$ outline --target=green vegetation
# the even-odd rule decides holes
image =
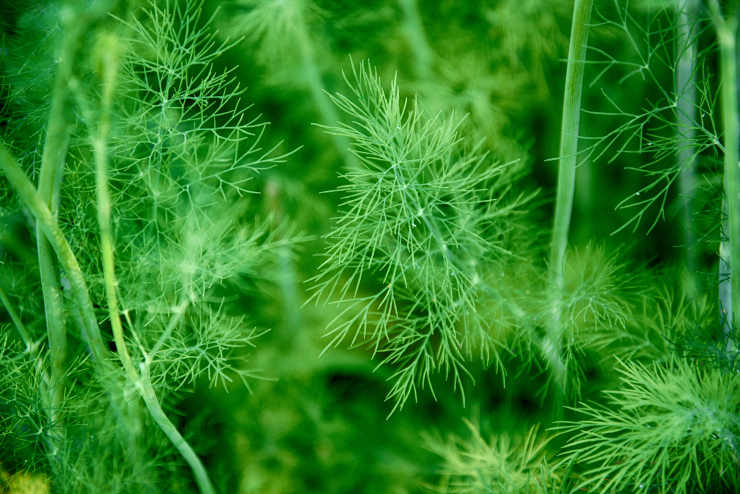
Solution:
[[[24,0],[0,5],[0,493],[492,493],[731,493],[740,490],[740,214],[738,6],[717,0],[576,1],[260,0]]]

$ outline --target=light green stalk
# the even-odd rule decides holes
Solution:
[[[736,25],[737,21],[734,10],[723,17],[717,0],[713,0],[710,5],[718,38],[720,53],[720,80],[721,90],[720,99],[724,137],[724,177],[723,181],[727,206],[727,226],[726,233],[728,237],[726,249],[728,255],[730,276],[730,307],[724,307],[734,328],[740,327],[740,164],[738,160],[739,135],[737,81]]]
[[[431,73],[431,68],[434,57],[434,54],[428,42],[418,9],[418,4],[417,0],[398,0],[404,15],[403,27],[414,55],[416,77],[422,80],[428,79]]]
[[[331,102],[324,85],[321,73],[317,64],[314,48],[314,41],[310,35],[310,27],[305,17],[305,9],[301,8],[298,20],[299,26],[296,27],[296,44],[299,50],[302,68],[304,72],[305,80],[315,106],[318,111],[324,125],[336,125],[339,121],[339,116]],[[349,144],[345,137],[333,135],[333,139],[337,150],[347,165],[351,167],[358,166],[357,158],[350,152]]]
[[[731,331],[733,315],[732,310],[732,295],[731,280],[730,257],[730,247],[728,229],[728,210],[726,197],[723,197],[721,202],[720,237],[718,268],[718,297],[720,312],[720,320],[724,334],[729,335]]]
[[[149,372],[151,361],[148,355],[141,367],[141,375],[137,371],[128,351],[124,337],[116,291],[117,283],[115,275],[114,244],[111,223],[111,202],[108,187],[108,167],[107,142],[110,130],[110,118],[113,92],[118,68],[118,45],[115,36],[109,36],[103,40],[102,64],[103,74],[103,89],[97,135],[92,138],[96,169],[96,187],[98,219],[101,241],[101,251],[106,299],[117,352],[128,378],[135,386],[145,403],[152,418],[180,453],[193,471],[197,484],[202,494],[214,494],[215,490],[201,461],[193,450],[164,412],[152,385]],[[176,313],[178,320],[184,311],[184,307]]]
[[[58,213],[61,185],[71,128],[68,104],[70,88],[72,82],[74,61],[79,51],[83,36],[91,24],[108,12],[115,0],[104,0],[84,12],[75,10],[66,5],[62,12],[64,30],[62,46],[58,54],[59,61],[51,98],[51,104],[39,174],[38,193],[55,221]],[[36,230],[37,249],[51,364],[52,408],[58,408],[64,392],[64,387],[67,335],[62,293],[57,275],[57,267],[49,241],[42,232],[44,228],[37,223]],[[93,353],[102,357],[106,352],[96,322],[94,331],[88,314],[86,326],[83,330]]]
[[[564,265],[574,198],[582,92],[589,25],[592,10],[593,0],[575,0],[573,14],[564,93],[556,202],[550,254],[550,273],[552,304],[548,330],[542,346],[542,350],[552,369],[557,384],[564,390],[566,368],[561,355],[562,313],[561,308],[564,284]]]
[[[689,294],[694,294],[699,287],[697,271],[699,265],[696,233],[693,220],[694,212],[693,198],[696,192],[696,168],[695,151],[691,144],[695,137],[696,93],[696,76],[697,54],[696,40],[692,39],[691,28],[696,24],[697,0],[680,0],[677,29],[678,33],[677,46],[680,51],[676,76],[677,115],[678,135],[683,142],[678,149],[676,158],[680,172],[679,181],[685,265],[687,272],[687,288]]]
[[[4,144],[0,141],[0,168],[24,204],[33,214],[42,233],[48,241],[69,280],[72,294],[80,311],[84,335],[89,343],[91,352],[97,363],[105,363],[107,350],[101,336],[85,280],[76,258],[54,216],[45,201],[24,173]]]
[[[59,63],[51,99],[51,105],[39,175],[38,192],[55,219],[57,217],[60,194],[60,188],[71,127],[68,123],[67,112],[68,89],[72,73],[72,64],[82,32],[80,28],[67,21],[62,47],[58,55]],[[57,269],[49,242],[43,234],[41,225],[36,226],[36,238],[40,277],[43,296],[51,365],[52,395],[52,402],[58,405],[63,394],[66,353],[66,325],[63,306],[63,299],[57,274]]]

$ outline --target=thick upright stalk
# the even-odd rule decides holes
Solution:
[[[149,374],[150,361],[148,357],[141,367],[141,376],[137,371],[128,351],[124,337],[116,290],[117,284],[115,273],[114,244],[111,223],[111,202],[108,186],[108,170],[107,142],[109,134],[112,98],[118,66],[117,54],[118,50],[117,40],[111,36],[108,41],[102,62],[103,74],[103,86],[97,135],[92,138],[92,142],[96,168],[96,186],[98,221],[100,231],[101,251],[106,299],[117,352],[129,381],[134,384],[142,397],[153,420],[161,429],[190,466],[202,494],[214,494],[215,492],[204,466],[193,450],[164,412],[153,388]],[[179,316],[184,311],[178,311]]]
[[[730,250],[727,200],[724,197],[721,202],[720,229],[720,238],[718,268],[718,297],[720,313],[720,321],[724,335],[730,335],[733,320],[732,307],[731,273],[730,264]]]
[[[68,10],[63,18],[63,41],[57,57],[59,61],[51,97],[51,103],[39,175],[38,194],[56,222],[60,198],[60,190],[71,127],[71,112],[68,103],[74,63],[84,36],[91,24],[106,15],[116,0],[104,0],[84,11]],[[36,230],[37,250],[51,365],[51,400],[53,409],[58,406],[63,396],[67,339],[66,321],[64,315],[61,287],[57,275],[57,267],[49,241],[43,233],[43,227],[37,223]],[[96,322],[94,332],[89,320],[83,333],[88,340],[94,354],[104,355],[102,341]]]
[[[718,2],[714,0],[711,4],[720,50],[720,78],[721,90],[720,99],[725,149],[723,182],[727,204],[727,226],[728,244],[726,248],[730,274],[730,307],[724,309],[731,315],[730,322],[734,328],[740,327],[740,165],[738,158],[739,135],[737,82],[736,21],[735,11],[722,17]]]
[[[587,44],[588,30],[593,0],[575,0],[567,66],[562,116],[557,191],[551,246],[550,258],[552,278],[556,287],[562,288],[565,253],[568,241],[568,232],[571,218],[574,194],[581,106],[581,100]]]
[[[32,213],[42,234],[46,237],[70,283],[71,291],[81,315],[84,334],[89,343],[90,349],[96,364],[105,365],[107,349],[102,338],[84,277],[74,254],[48,205],[27,177],[3,143],[0,142],[0,168],[23,203]]]
[[[39,177],[38,190],[41,197],[56,219],[60,196],[60,189],[71,126],[68,125],[67,106],[68,88],[72,72],[72,62],[82,30],[67,22],[61,49],[58,55],[59,61],[53,90]],[[67,338],[62,295],[57,274],[57,269],[49,242],[42,232],[42,226],[36,225],[36,238],[40,277],[43,296],[51,366],[52,406],[58,405],[63,395]]]
[[[696,71],[697,53],[696,42],[692,34],[692,28],[697,23],[697,0],[681,0],[679,6],[677,30],[677,48],[679,55],[676,77],[677,119],[679,144],[676,157],[680,172],[679,181],[684,260],[687,273],[686,283],[689,294],[695,293],[698,288],[698,257],[696,233],[693,220],[694,212],[694,196],[696,192],[696,169],[695,150],[692,145],[696,131]]]
[[[593,0],[575,0],[572,22],[564,92],[556,201],[549,262],[552,302],[547,333],[542,347],[544,355],[552,369],[556,383],[563,389],[566,369],[561,354],[561,341],[562,329],[561,310],[564,282],[563,278],[566,248],[568,243],[568,235],[573,205],[576,173],[582,90],[586,56],[589,25],[592,10]]]

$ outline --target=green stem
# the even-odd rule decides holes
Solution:
[[[730,307],[725,309],[731,316],[732,328],[740,328],[740,164],[738,160],[739,135],[737,82],[736,24],[737,20],[734,12],[722,16],[717,0],[713,0],[710,5],[712,9],[720,50],[720,78],[721,90],[720,99],[724,136],[724,174],[723,181],[727,203],[727,232],[728,236],[731,303]]]
[[[434,58],[434,54],[428,42],[418,9],[418,4],[416,0],[398,0],[401,8],[404,14],[404,19],[403,28],[414,55],[416,77],[421,80],[429,79],[431,73],[431,68]]]
[[[728,213],[726,196],[721,202],[720,237],[718,268],[718,296],[720,312],[720,321],[724,335],[729,335],[731,331],[733,315],[732,314],[732,300],[730,260],[730,250],[728,228]]]
[[[138,389],[153,419],[175,447],[191,468],[200,491],[203,494],[215,494],[215,490],[209,478],[207,471],[199,458],[192,448],[169,419],[162,409],[159,401],[152,386],[148,371],[149,367],[148,362],[142,366],[142,375],[141,379],[138,383]]]
[[[103,90],[97,136],[91,139],[95,163],[98,223],[100,231],[101,252],[106,299],[116,348],[125,371],[132,382],[138,382],[138,374],[135,369],[125,343],[116,292],[117,283],[115,279],[113,234],[111,224],[111,203],[107,180],[107,141],[110,130],[110,120],[112,93],[118,66],[115,46],[110,46],[105,50],[103,68]]]
[[[57,217],[63,171],[71,127],[68,123],[67,101],[69,84],[72,74],[72,61],[76,52],[82,32],[80,26],[68,21],[65,25],[64,39],[59,55],[59,62],[51,99],[51,104],[39,174],[38,192],[47,207],[51,210],[53,217]],[[67,340],[62,294],[57,276],[57,269],[49,242],[42,232],[42,226],[36,225],[36,238],[40,277],[43,297],[51,364],[52,401],[58,404],[63,394]]]
[[[680,0],[679,11],[677,48],[680,53],[676,75],[677,115],[678,136],[682,142],[676,156],[680,172],[679,181],[685,267],[687,271],[687,288],[689,294],[695,294],[699,287],[697,272],[699,266],[696,233],[693,220],[694,212],[694,196],[696,192],[696,169],[695,150],[692,145],[696,132],[696,76],[697,54],[696,40],[692,38],[692,26],[696,25],[697,0]]]
[[[116,291],[117,283],[115,275],[114,245],[111,223],[111,203],[108,185],[107,167],[108,169],[107,142],[110,129],[110,117],[113,91],[118,67],[116,39],[111,36],[103,60],[103,90],[97,136],[92,139],[96,168],[96,186],[98,219],[101,241],[101,253],[106,297],[114,339],[119,357],[129,380],[135,384],[147,407],[152,418],[191,467],[200,490],[204,494],[214,494],[215,490],[201,461],[164,412],[153,388],[149,374],[150,361],[148,357],[142,367],[141,377],[135,367],[128,351],[124,337]],[[177,313],[181,314],[185,311],[184,306]]]
[[[17,312],[15,310],[2,287],[0,285],[0,301],[7,311],[19,334],[26,348],[26,352],[33,352],[36,345],[34,343],[30,335]]]
[[[105,365],[107,349],[102,338],[84,277],[76,258],[54,216],[45,201],[24,173],[4,144],[0,141],[0,168],[24,204],[28,207],[35,218],[38,226],[43,234],[48,240],[69,280],[72,292],[82,316],[83,330],[89,344],[91,352],[98,364]]]
[[[564,93],[556,202],[550,254],[550,277],[553,300],[548,331],[542,349],[553,370],[556,383],[564,390],[565,374],[565,365],[561,356],[561,337],[562,333],[561,308],[563,294],[565,253],[568,243],[568,234],[573,206],[576,174],[581,101],[590,17],[594,0],[575,0],[573,14]]]
[[[299,47],[302,67],[305,75],[305,80],[315,106],[324,125],[333,126],[339,122],[339,117],[326,91],[316,59],[313,41],[310,35],[309,26],[302,11],[298,20],[300,24],[297,29],[296,44]],[[333,135],[335,146],[345,163],[352,168],[356,168],[358,164],[357,158],[351,153],[349,143],[345,137]]]
[[[64,37],[58,57],[59,61],[51,98],[51,104],[39,174],[38,193],[56,221],[60,199],[60,191],[71,128],[68,102],[75,58],[80,50],[84,35],[92,23],[104,17],[116,0],[103,0],[84,11],[73,10],[68,8],[63,16]],[[64,394],[65,365],[67,349],[67,334],[62,294],[57,276],[57,268],[49,241],[42,232],[43,228],[37,223],[36,236],[39,269],[43,298],[51,364],[51,377],[52,403],[54,407],[59,405]],[[93,329],[89,320],[84,331],[90,345],[98,345],[92,353],[100,353],[101,349],[96,336],[100,334],[96,321]]]
[[[303,328],[301,309],[302,305],[298,288],[301,283],[297,280],[295,264],[290,247],[286,245],[278,246],[279,278],[278,285],[280,289],[282,306],[284,315],[282,322],[283,329],[289,331],[284,331],[280,334],[293,339],[297,328]],[[280,224],[283,219],[283,212],[281,206],[282,192],[280,183],[274,180],[268,180],[263,196],[266,202],[266,206],[270,212],[274,230],[280,237]],[[306,334],[299,331],[298,334]]]

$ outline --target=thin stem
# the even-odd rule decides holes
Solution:
[[[69,85],[72,73],[72,61],[76,52],[82,32],[81,25],[66,21],[64,39],[58,58],[59,62],[54,85],[39,175],[38,192],[54,217],[57,218],[61,184],[71,127],[68,123],[68,115],[67,102]],[[57,274],[57,269],[48,240],[43,234],[41,225],[36,225],[36,238],[40,277],[43,297],[51,364],[52,392],[52,401],[58,404],[63,394],[67,339],[62,295]]]
[[[581,102],[588,34],[593,0],[575,0],[573,14],[564,93],[556,203],[550,253],[550,277],[552,289],[553,302],[548,331],[542,349],[552,368],[556,382],[563,389],[565,380],[565,367],[561,355],[561,336],[562,332],[561,307],[563,293],[565,252],[568,244],[568,234],[573,206],[577,160]]]
[[[282,306],[284,315],[283,320],[283,329],[292,329],[291,333],[284,332],[280,334],[293,338],[295,330],[303,327],[302,316],[300,308],[302,305],[298,288],[300,284],[297,279],[296,266],[289,246],[284,245],[279,247],[278,252],[279,271],[280,275],[278,284],[280,288]],[[271,215],[274,230],[280,238],[280,224],[282,220],[281,196],[282,192],[280,185],[276,180],[269,180],[265,187],[265,195],[266,205]],[[298,334],[306,334],[299,330]]]
[[[727,205],[727,229],[729,249],[728,255],[730,276],[731,306],[725,309],[731,316],[730,321],[734,329],[740,327],[740,165],[738,158],[739,135],[736,56],[736,18],[734,12],[723,17],[717,0],[712,0],[711,7],[720,48],[720,67],[721,89],[720,100],[724,133],[723,139],[725,152],[724,159],[724,174],[723,181]]]
[[[24,173],[4,144],[0,141],[0,168],[24,204],[29,208],[42,232],[48,240],[70,282],[71,290],[81,314],[84,334],[88,341],[91,352],[97,363],[103,365],[106,361],[107,349],[102,338],[84,277],[76,258],[54,216],[45,201]]]
[[[127,376],[134,382],[138,381],[138,376],[125,344],[116,291],[117,283],[115,277],[113,236],[110,218],[111,214],[111,204],[107,181],[107,141],[110,130],[110,119],[112,96],[118,65],[116,45],[112,41],[105,51],[102,65],[103,69],[103,89],[97,135],[91,139],[95,159],[97,204],[98,222],[100,230],[101,252],[106,299],[116,348]]]
[[[140,366],[142,370],[142,375],[137,387],[153,419],[182,456],[191,468],[200,491],[203,494],[215,494],[215,490],[210,480],[207,472],[200,459],[189,444],[180,433],[164,412],[151,384],[149,373],[149,367],[148,362]]]
[[[151,383],[149,372],[150,361],[148,355],[141,367],[141,376],[137,372],[127,348],[124,337],[116,291],[117,283],[115,275],[114,246],[111,222],[111,202],[108,187],[107,167],[108,169],[107,142],[110,129],[110,117],[113,91],[118,68],[117,45],[114,37],[110,37],[103,59],[103,87],[100,115],[97,134],[92,140],[96,166],[96,186],[98,219],[101,241],[101,251],[106,299],[117,352],[129,380],[135,384],[153,419],[180,453],[193,471],[196,482],[203,494],[214,494],[215,490],[202,463],[191,447],[164,413]],[[179,320],[187,305],[183,303],[172,320]],[[159,343],[154,348],[158,349]]]
[[[150,351],[151,354],[156,354],[166,342],[169,338],[174,330],[181,320],[186,310],[190,303],[190,299],[186,298],[172,310],[172,315],[168,324]]]
[[[36,345],[33,341],[29,333],[22,322],[19,315],[15,310],[2,287],[0,285],[0,301],[5,308],[17,330],[25,346],[27,352],[32,352]]]
[[[431,73],[431,68],[434,58],[434,54],[428,42],[418,9],[418,4],[417,0],[398,0],[404,15],[403,27],[412,50],[414,57],[416,77],[421,80],[428,79]]]

